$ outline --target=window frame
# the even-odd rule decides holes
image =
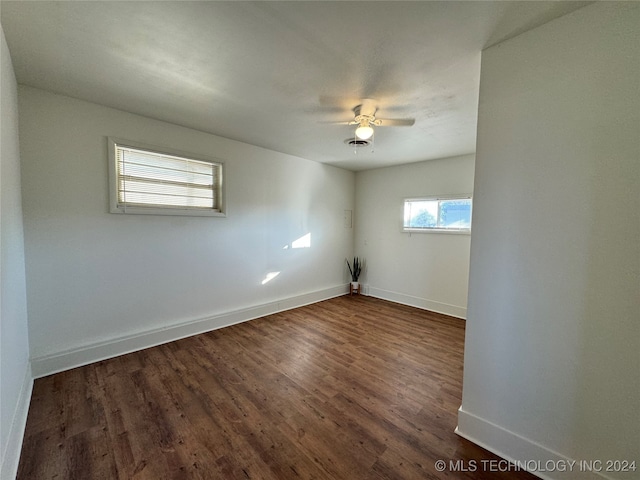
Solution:
[[[126,214],[160,215],[171,216],[226,217],[225,184],[224,175],[225,171],[224,162],[218,159],[204,155],[182,151],[166,147],[162,147],[114,137],[107,137],[108,143],[109,189],[110,213]],[[120,203],[118,197],[118,180],[116,147],[128,147],[153,154],[173,156],[196,161],[211,163],[219,168],[218,185],[213,192],[218,195],[217,201],[220,206],[220,209],[186,208],[178,206],[143,206],[139,205],[129,206]]]
[[[472,227],[473,201],[473,194],[448,194],[446,195],[431,195],[406,198],[403,199],[402,208],[402,215],[401,228],[403,233],[438,233],[464,235],[471,235]],[[407,202],[430,201],[448,201],[451,200],[471,200],[471,205],[470,228],[458,229],[436,227],[409,227],[405,225],[405,211]]]

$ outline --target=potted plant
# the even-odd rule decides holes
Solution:
[[[362,261],[358,257],[354,257],[353,262],[353,266],[350,264],[348,259],[345,259],[348,266],[352,281],[351,283],[352,291],[357,291],[359,286],[358,280],[361,273],[362,267]]]

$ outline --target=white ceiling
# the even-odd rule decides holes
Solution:
[[[481,50],[576,9],[590,2],[535,1],[531,2],[396,2],[339,1],[249,2],[167,2],[57,1],[41,2],[1,0],[0,13],[18,82],[297,156],[356,170],[474,153]],[[376,128],[374,146],[355,149],[343,143],[353,136],[354,127],[322,123],[327,121],[352,120],[352,108],[363,98],[377,99],[381,118],[416,118],[415,126]]]

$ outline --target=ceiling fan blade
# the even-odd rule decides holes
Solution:
[[[411,126],[415,124],[415,119],[411,118],[403,119],[384,119],[376,118],[376,125],[379,120],[379,126]]]
[[[355,125],[358,123],[354,121],[321,121],[317,123],[323,124],[336,125]]]

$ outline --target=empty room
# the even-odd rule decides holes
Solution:
[[[0,1],[0,96],[0,478],[5,479],[399,479],[632,480],[640,475],[640,2],[569,1]]]

